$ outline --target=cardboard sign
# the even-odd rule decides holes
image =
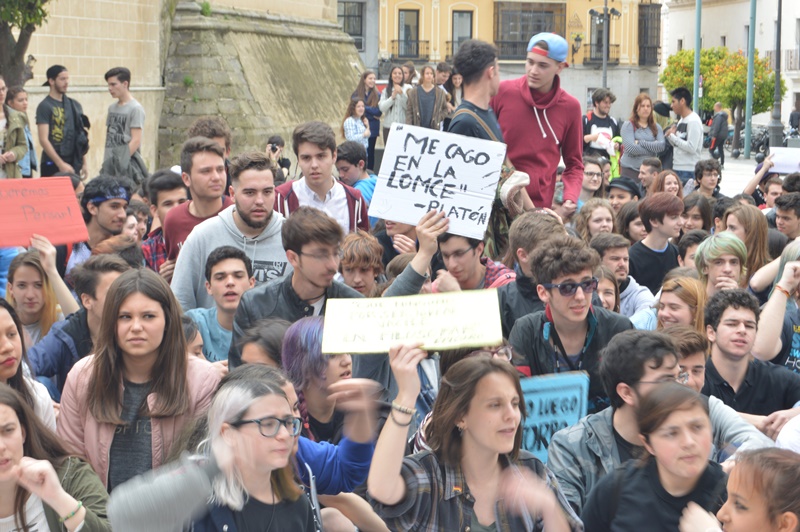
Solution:
[[[326,354],[348,353],[353,354],[384,353],[397,344],[423,342],[426,350],[500,345],[502,338],[499,305],[496,289],[396,297],[353,299],[331,299],[327,301],[323,333],[322,352]]]
[[[527,417],[523,428],[522,447],[532,453],[543,462],[547,463],[547,449],[553,435],[561,429],[574,425],[587,414],[588,407],[589,375],[585,372],[579,371],[524,378],[521,382],[527,413]]]
[[[798,172],[800,172],[800,148],[769,147],[774,165],[769,171],[771,173],[788,174]]]
[[[29,246],[31,235],[38,234],[44,236],[54,245],[80,242],[88,239],[88,234],[74,190],[69,177],[54,177],[35,179],[0,179],[0,238],[0,247]]]
[[[394,123],[384,152],[375,190],[369,209],[369,216],[414,225],[430,210],[443,211],[449,220],[449,233],[482,240],[487,226],[506,151],[506,144],[413,126]]]

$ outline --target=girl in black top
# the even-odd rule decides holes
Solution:
[[[615,531],[678,531],[681,514],[689,502],[694,502],[707,511],[716,512],[722,504],[725,494],[725,475],[719,465],[709,461],[712,445],[712,434],[707,399],[688,387],[672,382],[659,385],[640,400],[637,416],[641,439],[648,455],[639,462],[631,461],[605,476],[595,487],[590,494],[581,516],[586,532]]]

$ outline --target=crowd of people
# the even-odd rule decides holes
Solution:
[[[478,39],[461,43],[453,65],[391,67],[388,86],[379,93],[374,72],[363,72],[342,123],[340,145],[331,126],[318,120],[297,125],[289,143],[298,163],[294,180],[281,137],[270,137],[264,151],[233,152],[231,132],[222,117],[201,117],[188,129],[177,166],[149,173],[139,159],[144,112],[130,93],[130,71],[115,67],[106,76],[111,95],[105,163],[99,175],[86,181],[80,105],[67,96],[68,71],[57,64],[46,71],[51,92],[35,113],[42,154],[33,151],[24,89],[0,87],[4,108],[0,139],[4,178],[69,177],[87,228],[88,240],[60,245],[34,234],[28,247],[0,249],[0,446],[0,531],[39,530],[567,531],[656,530],[687,532],[725,530],[800,531],[800,513],[800,233],[800,174],[777,175],[768,157],[739,196],[720,195],[721,161],[702,155],[702,125],[685,87],[670,93],[677,123],[663,127],[653,118],[658,106],[645,92],[636,97],[629,117],[612,118],[613,92],[597,89],[589,113],[559,85],[569,48],[562,36],[543,32],[530,39],[524,77],[501,82],[497,48]],[[367,216],[376,186],[374,144],[396,122],[505,143],[508,148],[484,240],[451,234],[445,213],[430,211],[414,225]],[[322,346],[328,300],[390,297],[496,288],[503,342],[441,351],[409,342],[375,354],[323,353]],[[587,416],[549,437],[546,464],[522,446],[524,419],[539,415],[523,394],[523,379],[572,371],[588,373]]]

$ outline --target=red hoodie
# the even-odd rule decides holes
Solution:
[[[582,112],[578,100],[560,88],[560,78],[556,75],[552,90],[545,94],[536,93],[535,101],[525,75],[520,78],[501,82],[498,94],[492,98],[491,105],[499,121],[508,150],[507,154],[516,169],[528,173],[531,180],[527,190],[535,206],[551,208],[559,163],[562,155],[566,169],[562,176],[564,187],[564,200],[571,200],[577,205],[583,179],[582,151],[583,147]]]

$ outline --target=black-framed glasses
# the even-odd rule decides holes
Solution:
[[[542,283],[542,286],[547,289],[557,288],[562,296],[569,297],[574,295],[579,287],[580,287],[585,294],[591,294],[598,288],[598,279],[594,277],[591,279],[579,282],[568,282],[556,284],[550,283]]]
[[[480,356],[487,356],[492,358],[496,357],[511,361],[513,357],[513,348],[509,345],[504,345],[500,347],[495,349],[482,349],[476,350],[472,352],[468,355],[468,358]]]
[[[262,436],[271,438],[276,437],[282,426],[286,428],[290,435],[294,437],[300,433],[302,426],[302,419],[299,417],[290,417],[280,418],[272,416],[268,416],[263,418],[257,419],[242,420],[232,423],[231,426],[238,427],[247,424],[253,423],[258,425],[260,432]]]
[[[603,176],[603,172],[584,172],[584,176],[591,178],[602,178]]]

